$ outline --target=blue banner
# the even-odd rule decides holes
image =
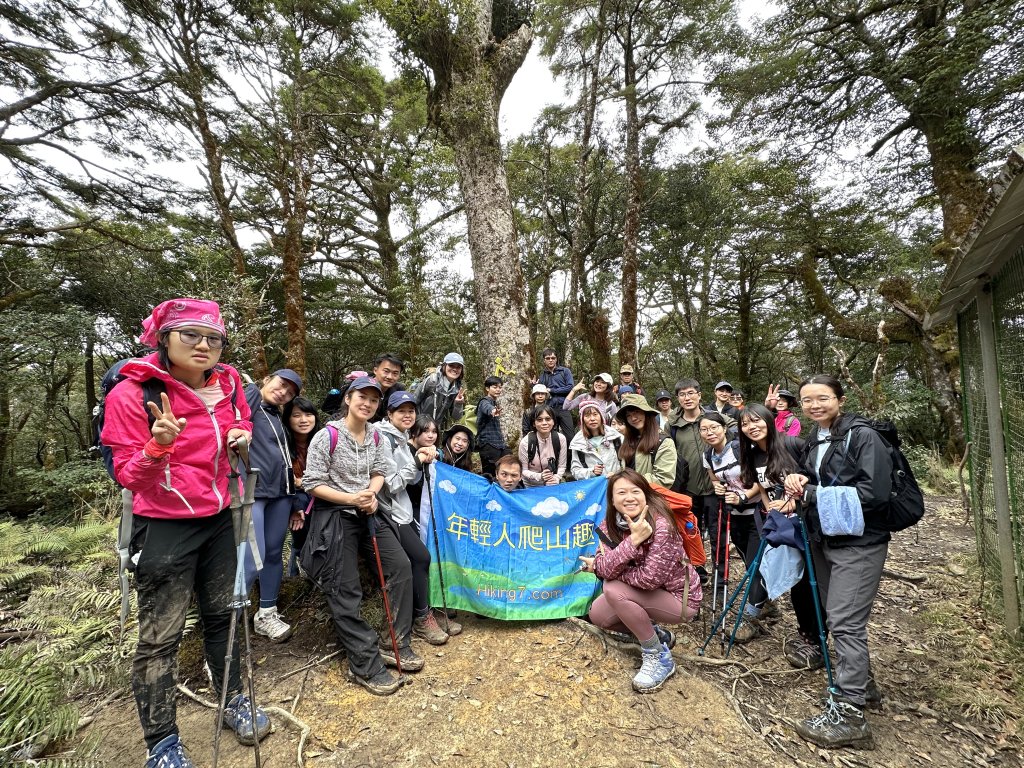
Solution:
[[[480,476],[440,463],[431,465],[434,479],[432,500],[441,562],[434,562],[432,531],[426,531],[432,558],[430,578],[431,605],[442,605],[437,569],[441,567],[447,606],[494,618],[511,620],[550,619],[584,615],[600,590],[600,583],[591,573],[576,573],[580,555],[593,555],[598,545],[594,526],[604,519],[607,481],[602,478],[507,492]]]

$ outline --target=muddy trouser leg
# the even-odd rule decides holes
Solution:
[[[383,520],[378,520],[377,531],[377,541],[389,597],[395,634],[400,648],[408,647],[410,643],[413,615],[413,586],[410,560],[398,539],[392,526]],[[371,542],[368,535],[362,545],[367,568],[376,575],[376,562]]]
[[[141,551],[136,569],[138,604],[139,639],[132,667],[132,686],[146,743],[150,749],[165,737],[177,732],[176,713],[177,655],[196,578],[201,552],[215,523],[213,518],[169,520],[135,516],[130,549],[132,556]]]
[[[257,498],[252,506],[251,513],[253,529],[261,562],[265,568],[266,564],[265,515],[265,511],[273,499]],[[260,573],[256,568],[250,544],[245,549],[245,584],[247,593],[251,593],[253,587]]]
[[[350,669],[358,676],[368,678],[378,673],[384,666],[377,650],[379,634],[360,616],[360,605],[362,597],[358,567],[360,545],[365,540],[366,546],[370,546],[366,522],[362,517],[338,511],[314,513],[337,515],[341,533],[339,546],[334,546],[330,551],[331,562],[324,564],[321,573],[328,574],[323,582],[319,574],[314,575],[324,592],[339,639],[346,653]],[[370,573],[376,573],[374,565]]]
[[[219,693],[222,689],[228,635],[232,609],[228,606],[233,602],[237,551],[234,544],[234,533],[230,510],[225,510],[210,520],[215,522],[208,539],[200,551],[200,561],[196,581],[196,591],[202,623],[205,655],[213,680],[213,690]],[[238,628],[231,651],[232,659],[228,684],[228,699],[242,691],[241,671],[238,638],[242,628]]]
[[[421,540],[419,533],[413,523],[398,526],[401,545],[410,562],[411,567],[413,616],[421,617],[425,616],[429,609],[428,603],[429,595],[429,571],[431,556],[429,551]]]
[[[866,689],[870,674],[870,662],[867,626],[873,603],[877,593],[889,544],[882,543],[878,545],[850,547],[823,547],[823,555],[829,566],[830,580],[827,598],[825,602],[828,616],[828,627],[832,635],[837,659],[836,664],[835,685],[839,692],[859,706],[864,707]]]
[[[800,634],[806,641],[814,645],[818,645],[818,631],[816,615],[813,601],[818,599],[818,595],[814,594],[811,588],[809,575],[805,570],[799,582],[792,587],[790,594],[792,605],[797,621]],[[822,606],[822,616],[826,623],[826,633],[827,631],[827,616]]]
[[[731,526],[731,532],[732,542],[740,553],[745,565],[749,567],[756,555],[760,544],[760,538],[757,532],[756,525],[752,515],[733,515]],[[759,572],[754,574],[747,602],[748,606],[761,607],[767,599],[767,591],[762,577]]]

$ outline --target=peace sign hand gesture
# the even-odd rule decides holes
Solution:
[[[148,409],[155,419],[151,431],[154,440],[159,444],[165,446],[172,445],[186,425],[186,419],[175,417],[171,409],[169,399],[166,393],[161,392],[161,408],[151,401],[146,403]]]
[[[781,386],[776,384],[769,384],[768,391],[765,400],[765,406],[770,409],[774,409],[778,401],[779,393]]]
[[[638,547],[645,541],[652,536],[653,530],[648,519],[648,508],[646,504],[642,510],[640,515],[634,520],[626,516],[630,531],[630,539],[634,546]]]

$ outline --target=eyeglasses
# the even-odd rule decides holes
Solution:
[[[716,426],[702,427],[699,429],[700,433],[705,434],[712,434],[725,428],[720,425],[714,425]]]
[[[209,348],[214,350],[221,349],[228,346],[228,340],[220,335],[206,335],[190,330],[176,330],[182,343],[188,346],[192,347],[196,346],[205,338]]]
[[[802,398],[800,401],[801,405],[805,407],[815,404],[822,405],[826,405],[831,401],[838,398],[834,395],[830,395],[826,396],[824,395],[813,398]]]
[[[683,391],[677,393],[677,396],[681,398],[688,398],[697,396],[701,393],[693,390]]]

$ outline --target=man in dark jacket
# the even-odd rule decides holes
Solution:
[[[503,381],[494,375],[484,380],[484,386],[487,397],[480,400],[477,406],[477,446],[481,461],[481,474],[493,478],[495,471],[495,462],[501,457],[510,453],[500,422],[501,409],[497,402],[503,390]]]
[[[739,413],[738,409],[731,404],[731,397],[734,390],[733,386],[727,381],[724,380],[717,383],[715,387],[715,399],[711,407],[724,416],[728,416],[735,420],[738,419]]]
[[[542,353],[544,369],[536,383],[541,383],[548,387],[551,397],[549,403],[559,417],[559,428],[569,441],[574,436],[575,430],[571,414],[563,409],[565,399],[574,386],[574,380],[571,372],[568,368],[558,365],[558,358],[554,348],[545,348]]]
[[[388,400],[393,393],[399,391],[405,391],[405,387],[398,381],[404,369],[404,362],[398,357],[391,353],[383,353],[376,357],[373,364],[372,375],[380,385],[383,393],[377,412],[370,420],[371,424],[383,421],[386,417]]]

